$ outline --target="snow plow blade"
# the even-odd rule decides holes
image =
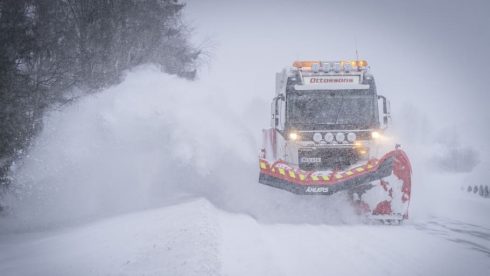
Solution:
[[[270,164],[266,159],[259,159],[260,171],[259,182],[266,185],[285,190],[298,194],[310,195],[315,194],[330,195],[340,191],[351,190],[364,185],[384,179],[394,174],[403,183],[401,188],[406,202],[410,195],[411,167],[407,156],[402,150],[396,149],[386,154],[380,159],[373,159],[366,162],[365,164],[355,165],[343,171],[306,171],[295,168],[281,161]]]

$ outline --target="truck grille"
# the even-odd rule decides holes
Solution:
[[[305,170],[324,170],[328,169],[341,168],[352,165],[354,163],[359,159],[357,152],[352,148],[319,148],[313,149],[307,148],[299,149],[298,156],[298,162],[300,169]]]

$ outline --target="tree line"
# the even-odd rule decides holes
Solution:
[[[0,0],[0,187],[7,187],[9,182],[8,173],[13,161],[25,152],[33,137],[41,130],[43,113],[54,104],[61,104],[74,100],[67,92],[76,87],[86,91],[94,92],[106,87],[121,82],[122,71],[141,64],[150,63],[159,65],[162,71],[191,79],[195,78],[197,62],[202,52],[190,43],[188,27],[181,20],[184,5],[176,0]]]

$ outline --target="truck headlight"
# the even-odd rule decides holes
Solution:
[[[289,139],[294,141],[297,140],[298,140],[299,136],[297,133],[293,132],[292,131],[289,135]]]
[[[373,131],[372,133],[371,131],[371,136],[373,139],[377,139],[381,138],[381,134],[379,132],[375,131]]]

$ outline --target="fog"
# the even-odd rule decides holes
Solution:
[[[201,81],[219,84],[234,101],[233,108],[244,110],[243,117],[252,130],[268,127],[268,108],[275,84],[273,74],[294,60],[311,59],[330,60],[356,58],[356,49],[360,58],[367,60],[377,81],[378,93],[387,96],[391,102],[393,123],[390,129],[395,138],[409,154],[414,167],[414,200],[420,204],[412,204],[412,210],[420,210],[419,214],[427,214],[429,206],[451,204],[444,199],[436,200],[441,193],[450,192],[463,186],[488,184],[490,147],[486,141],[490,131],[487,126],[490,115],[487,108],[489,98],[485,68],[490,62],[487,46],[490,42],[490,20],[486,14],[490,7],[486,1],[251,1],[189,1],[188,18],[196,27],[195,33],[197,41],[205,41],[217,52],[209,59],[209,68],[201,73]]]
[[[336,3],[321,1],[254,1],[188,1],[186,19],[194,26],[195,44],[201,44],[209,55],[196,82],[185,81],[159,72],[150,65],[131,70],[123,83],[98,94],[85,97],[78,102],[52,111],[45,118],[45,128],[24,160],[19,160],[14,170],[14,192],[9,201],[16,227],[26,228],[47,227],[163,205],[193,197],[205,197],[217,206],[228,211],[245,213],[265,222],[347,223],[355,220],[339,195],[328,199],[299,197],[258,184],[257,154],[260,146],[261,129],[269,126],[269,107],[274,91],[275,73],[295,60],[308,59],[334,60],[356,58],[356,49],[360,58],[367,60],[377,81],[378,92],[390,98],[393,121],[391,133],[407,152],[414,166],[412,215],[416,219],[439,212],[446,213],[452,209],[450,198],[461,193],[460,186],[487,184],[489,157],[490,150],[485,138],[490,134],[486,123],[490,117],[486,104],[490,98],[487,94],[485,68],[490,61],[486,48],[490,41],[490,25],[485,2],[410,1],[340,1]]]

